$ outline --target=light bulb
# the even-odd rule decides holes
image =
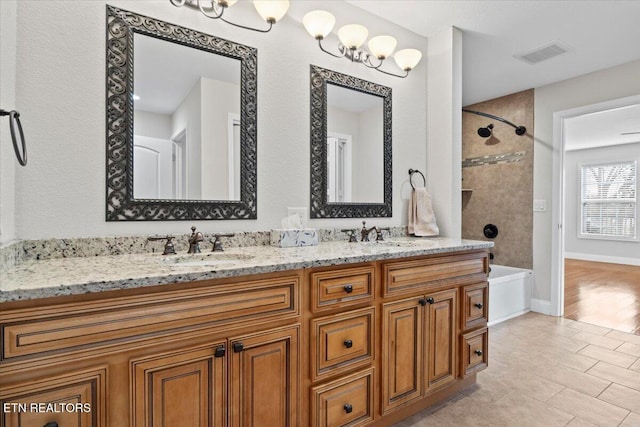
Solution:
[[[394,55],[394,58],[398,67],[405,71],[409,71],[413,69],[417,65],[421,59],[422,55],[420,51],[416,49],[405,49],[397,51]]]
[[[342,44],[349,49],[354,50],[358,48],[363,44],[366,39],[368,35],[368,30],[364,26],[357,24],[349,24],[341,27],[338,33],[338,36]]]
[[[264,20],[268,22],[276,22],[280,20],[286,13],[289,7],[289,0],[254,0],[254,5],[257,11]]]
[[[383,35],[371,38],[368,43],[368,46],[370,53],[379,59],[384,59],[390,56],[397,44],[395,37]]]
[[[311,36],[317,39],[324,39],[332,30],[335,24],[335,17],[329,12],[322,10],[317,10],[305,14],[303,18],[303,24],[305,28]]]

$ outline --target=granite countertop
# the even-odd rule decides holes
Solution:
[[[395,238],[382,243],[372,242],[368,243],[324,242],[316,246],[285,248],[265,246],[233,247],[222,252],[193,254],[162,255],[157,253],[113,255],[90,257],[78,257],[25,261],[0,274],[0,303],[65,295],[73,295],[201,280],[342,264],[488,248],[493,246],[493,242],[443,238]]]

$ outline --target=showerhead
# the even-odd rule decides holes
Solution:
[[[492,134],[493,124],[490,124],[486,126],[488,127],[482,127],[478,129],[478,135],[484,138],[487,138],[491,136]]]

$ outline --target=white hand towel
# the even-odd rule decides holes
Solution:
[[[435,236],[439,235],[439,231],[433,210],[430,196],[424,187],[413,189],[409,203],[408,222],[408,233],[417,236]]]

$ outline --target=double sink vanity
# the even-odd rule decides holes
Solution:
[[[441,238],[393,238],[384,242],[359,242],[331,241],[308,247],[280,248],[264,245],[226,248],[221,252],[166,255],[146,253],[24,261],[1,274],[0,327],[2,334],[2,359],[0,363],[0,404],[56,402],[60,405],[88,405],[89,411],[33,412],[10,411],[3,414],[3,426],[44,426],[53,421],[60,426],[283,426],[390,425],[453,394],[474,382],[476,373],[487,366],[487,290],[488,248],[492,243]]]

